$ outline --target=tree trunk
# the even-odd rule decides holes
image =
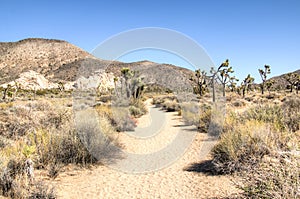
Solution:
[[[203,91],[202,84],[199,84],[199,86],[200,92],[199,90],[200,96],[203,96]]]
[[[226,87],[226,84],[223,84],[223,97],[227,96],[226,95],[226,89],[225,91]]]
[[[212,83],[213,97],[213,102],[215,102],[215,76],[213,76]]]
[[[7,95],[8,88],[5,88],[3,94],[3,98],[1,99],[5,100]]]

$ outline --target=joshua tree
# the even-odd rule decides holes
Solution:
[[[237,78],[235,81],[231,81],[229,85],[228,84],[228,88],[229,88],[231,92],[233,92],[237,90],[237,81],[239,81]]]
[[[3,98],[1,99],[6,100],[6,98],[8,94],[9,90],[11,86],[9,83],[4,89],[3,94]]]
[[[197,86],[195,90],[195,93],[201,95],[199,96],[203,96],[206,89],[206,77],[207,79],[206,72],[204,71],[202,71],[199,69],[195,71],[195,74]],[[193,77],[191,77],[191,80],[193,80]]]
[[[142,81],[144,79],[140,77],[140,75],[139,71],[133,71],[133,76],[131,82],[131,93],[134,99],[139,99],[139,98],[144,90],[144,85]]]
[[[62,92],[66,89],[65,88],[63,82],[59,82],[58,85],[58,87],[61,93]]]
[[[15,81],[14,80],[15,91],[14,89],[13,99],[11,100],[15,100],[15,99],[17,96],[17,94],[21,86],[21,84]]]
[[[142,82],[143,79],[140,75],[139,71],[130,71],[130,69],[128,68],[123,68],[122,67],[121,72],[125,85],[125,90],[127,99],[128,98],[133,97],[134,100],[139,99],[139,98],[144,90],[144,85]],[[119,80],[116,78],[114,78],[115,88],[117,88],[116,83]],[[121,92],[123,92],[122,90]]]
[[[296,90],[298,94],[298,89],[297,87],[300,81],[300,75],[296,73],[288,73],[290,74],[286,74],[284,77],[284,78],[289,84],[290,88],[290,92],[293,92],[293,87],[296,87]]]
[[[266,87],[269,93],[270,96],[270,92],[272,87],[274,83],[274,81],[272,80],[270,80],[266,82]]]
[[[129,85],[130,87],[129,83],[129,79],[134,75],[132,71],[131,72],[129,68],[123,68],[122,67],[121,72],[123,79],[124,77],[125,83],[126,97],[129,98],[130,98],[130,90]]]
[[[258,69],[259,72],[262,80],[262,84],[260,85],[261,87],[261,93],[264,94],[264,90],[266,81],[267,79],[267,75],[271,73],[270,67],[269,65],[265,65],[264,67],[264,71],[263,69]]]
[[[217,71],[212,71],[212,73],[216,75],[213,76],[216,76],[221,83],[223,87],[223,97],[225,97],[226,93],[226,86],[227,84],[236,80],[237,80],[233,75],[231,78],[230,74],[234,72],[232,68],[233,67],[229,67],[229,61],[227,58],[226,61],[221,64]]]
[[[249,75],[251,74],[248,74],[248,75],[243,81],[241,84],[242,91],[243,97],[245,96],[245,92],[248,91],[248,90],[250,86],[254,81],[254,78]]]
[[[118,94],[117,86],[118,78],[118,77],[114,77],[113,82],[114,80],[115,93],[117,96]]]

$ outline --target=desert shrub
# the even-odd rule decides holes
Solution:
[[[3,168],[0,174],[0,186],[1,190],[0,195],[6,196],[7,197],[9,196],[13,186],[13,181],[15,180],[11,177],[9,172],[8,169],[5,168],[4,170]]]
[[[289,151],[299,146],[297,135],[295,132],[296,128],[299,123],[299,117],[292,118],[295,115],[299,115],[298,106],[298,101],[290,99],[293,101],[287,101],[282,106],[276,105],[262,105],[251,108],[241,114],[236,114],[232,113],[227,116],[225,124],[223,128],[223,132],[220,137],[220,141],[215,147],[212,152],[213,156],[213,161],[217,169],[221,173],[231,173],[247,169],[250,165],[254,166],[259,163],[264,156],[278,150]],[[287,111],[291,116],[287,115]]]
[[[44,130],[39,130],[33,133],[28,136],[29,138],[28,142],[31,147],[35,148],[34,154],[34,162],[36,163],[36,167],[40,167],[44,168],[48,165],[55,164],[65,164],[72,163],[83,164],[92,163],[94,159],[92,157],[87,150],[83,145],[78,137],[74,131],[68,131],[63,134],[51,133]]]
[[[187,125],[194,125],[199,126],[200,120],[199,116],[200,114],[200,108],[198,103],[182,103],[181,105],[181,109],[180,113],[184,120]]]
[[[29,109],[25,107],[21,106],[16,106],[8,109],[3,112],[2,113],[2,117],[0,118],[1,122],[0,127],[0,131],[3,136],[9,138],[14,138],[14,139],[18,137],[23,136],[29,131],[32,130],[32,129],[34,125],[32,111]]]
[[[248,96],[244,98],[246,101],[250,102],[254,100],[254,97],[252,97]]]
[[[41,181],[35,183],[32,189],[28,195],[29,195],[28,198],[31,199],[53,199],[57,198],[54,188],[55,187],[50,186],[46,184]]]
[[[200,130],[203,132],[208,132],[209,128],[209,127],[211,124],[212,109],[210,105],[204,104],[200,105],[200,106],[196,103],[183,103],[181,106],[181,114],[186,124],[190,125],[194,125]]]
[[[111,96],[109,95],[102,95],[99,97],[99,101],[106,103],[110,101],[111,100]]]
[[[44,96],[48,93],[47,90],[43,89],[39,89],[41,90],[36,90],[36,95],[43,96]]]
[[[172,112],[179,111],[180,109],[179,103],[175,100],[171,100],[167,99],[162,103],[162,109],[168,111],[168,112]]]
[[[137,101],[133,101],[131,104],[133,105],[129,106],[129,110],[130,114],[131,115],[135,117],[139,117],[147,113],[148,111],[143,101],[141,100],[135,100]]]
[[[291,132],[295,132],[299,130],[300,128],[300,98],[295,96],[293,97],[291,97],[284,101],[282,105],[283,114],[284,114],[283,122],[287,128],[287,129],[293,131]]]
[[[92,116],[96,113],[92,113],[89,111],[83,111],[85,112],[78,113],[77,117],[81,118],[80,120],[76,120],[76,130],[80,140],[87,149],[94,159],[95,157],[97,161],[113,159],[117,152],[115,147],[117,143],[115,135],[115,132],[107,118],[100,118],[92,119]]]
[[[231,131],[226,132],[221,134],[219,143],[214,147],[212,151],[213,159],[213,163],[217,172],[220,173],[231,173],[242,170],[246,169],[250,165],[255,166],[265,155],[271,153],[268,144],[271,138],[270,139],[269,133],[270,129],[262,124],[255,122],[248,122],[245,124],[237,124],[232,127]]]
[[[54,128],[58,129],[63,127],[64,125],[64,124],[68,123],[71,118],[70,114],[71,113],[66,110],[51,110],[53,111],[48,111],[44,116],[40,118],[39,122],[39,126],[42,128],[46,128],[48,129],[53,127]]]
[[[53,107],[51,103],[47,101],[36,101],[28,103],[24,106],[30,108],[31,110],[38,111],[48,111],[53,109]]]
[[[27,176],[22,173],[19,174],[15,176],[12,176],[8,168],[6,168],[0,172],[0,189],[1,187],[0,195],[11,198],[22,199],[33,198],[31,199],[38,198],[52,199],[56,198],[56,193],[55,195],[54,187],[51,187],[40,181],[38,182],[30,182],[27,178]]]
[[[70,120],[70,111],[66,111],[66,109],[59,109],[58,107],[54,107],[51,103],[42,101],[38,101],[36,102],[32,102],[22,105],[14,106],[2,112],[3,116],[4,117],[0,117],[0,131],[4,137],[16,139],[25,135],[29,132],[31,132],[35,129],[41,128],[46,129],[56,128],[60,128],[66,123]]]
[[[135,116],[133,117],[138,117],[143,115],[143,113],[141,109],[135,106],[130,106],[129,109],[130,115]]]
[[[155,105],[159,106],[160,105],[164,102],[164,99],[161,97],[156,96],[154,97],[153,98],[152,103]]]
[[[48,168],[48,177],[55,179],[59,174],[60,171],[62,167],[62,164],[56,163],[51,163]]]
[[[280,97],[280,95],[275,93],[271,93],[267,95],[264,97],[267,99],[279,99]]]
[[[237,107],[241,107],[245,106],[245,102],[240,100],[236,100],[232,102],[232,106]]]
[[[130,111],[126,109],[128,108],[121,108],[117,107],[119,108],[114,108],[113,115],[114,115],[113,119],[113,123],[115,123],[116,130],[120,132],[125,131],[133,131],[136,126],[136,124],[129,112]]]
[[[251,108],[242,114],[240,119],[245,121],[250,120],[254,120],[261,121],[263,122],[272,124],[272,125],[280,130],[285,131],[290,131],[294,132],[300,129],[300,99],[295,97],[296,98],[291,98],[283,102],[282,105],[269,105],[269,104],[254,106],[256,107]]]
[[[0,140],[0,149],[5,147],[6,145],[6,144],[3,138],[2,137],[1,135]]]
[[[27,176],[24,171],[25,165],[25,161],[24,157],[21,157],[11,156],[7,163],[3,165],[0,171],[0,195],[1,195],[12,198],[27,198],[27,191],[30,187],[28,185],[29,180],[28,180]]]
[[[160,95],[158,96],[154,96],[153,99],[152,104],[156,105],[157,107],[161,107],[164,103],[166,100],[172,101],[176,100],[176,97],[173,95]]]
[[[95,108],[99,115],[101,115],[107,117],[113,127],[115,127],[115,130],[119,132],[126,131],[133,131],[136,126],[136,124],[132,117],[130,113],[130,108],[129,111],[127,107],[108,106],[102,105]]]
[[[244,121],[255,120],[267,123],[269,123],[281,130],[285,129],[284,128],[284,125],[283,120],[284,116],[281,107],[277,105],[270,105],[266,104],[268,105],[260,105],[253,107],[246,111],[241,115],[240,119]]]
[[[300,158],[296,156],[289,154],[291,155],[277,155],[277,157],[273,157],[269,160],[261,162],[257,167],[249,172],[243,172],[241,178],[242,184],[238,186],[244,192],[240,195],[244,198],[274,198],[283,199],[287,198],[292,199],[300,198]]]

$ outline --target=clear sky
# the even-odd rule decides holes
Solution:
[[[65,1],[61,0],[43,1],[25,0],[27,1],[2,0],[0,4],[0,41],[15,41],[29,37],[52,38],[65,40],[78,46],[85,50],[90,52],[101,42],[114,35],[127,30],[145,27],[158,27],[172,29],[187,35],[204,47],[216,65],[228,58],[235,69],[237,77],[242,79],[250,72],[259,83],[259,76],[257,70],[267,64],[271,66],[272,76],[300,69],[300,63],[298,59],[300,52],[300,0],[222,0],[174,1],[153,0],[149,1],[143,0],[110,0]],[[159,59],[154,54],[147,59],[154,61],[185,65],[178,59],[171,60],[167,55],[165,60]],[[123,61],[136,61],[137,56],[129,56]],[[141,61],[148,58],[141,55]]]

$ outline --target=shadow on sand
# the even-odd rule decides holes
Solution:
[[[203,173],[207,175],[215,176],[216,175],[220,175],[216,170],[216,169],[212,161],[213,160],[206,160],[199,163],[195,163],[191,164],[182,170],[189,172]]]

